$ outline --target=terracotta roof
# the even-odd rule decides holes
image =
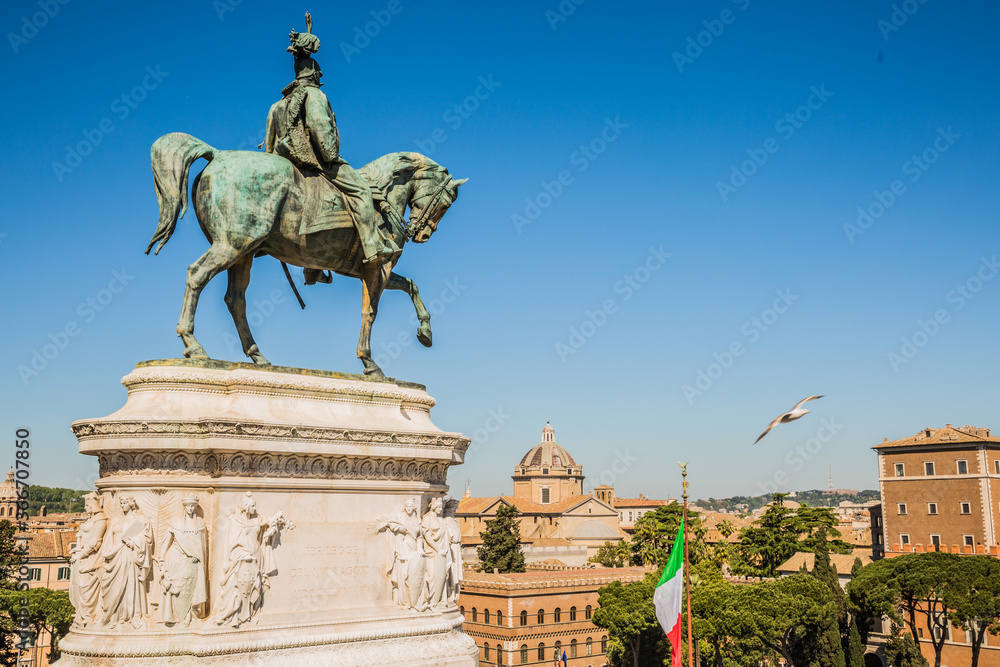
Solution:
[[[538,582],[548,581],[569,580],[576,580],[594,577],[641,577],[648,573],[647,569],[636,567],[628,568],[594,568],[567,570],[547,572],[543,571],[503,574],[498,574],[479,572],[465,572],[464,579],[473,582],[479,581]]]
[[[538,504],[519,496],[501,496],[485,498],[470,498],[461,501],[457,510],[457,514],[480,514],[499,499],[517,509],[523,514],[560,514],[588,500],[592,499],[599,503],[596,498],[590,495],[584,494],[570,496],[554,503],[546,504]]]
[[[863,555],[857,556],[853,553],[849,554],[840,554],[830,553],[831,564],[836,568],[838,575],[850,575],[852,569],[856,558],[860,558],[863,565],[869,565],[873,560],[867,555]],[[798,552],[777,568],[777,572],[798,572],[801,567],[804,562],[810,573],[813,569],[815,561],[815,553]]]
[[[541,538],[537,539],[530,540],[531,545],[535,547],[554,547],[571,546],[572,543],[568,540],[564,538]]]
[[[28,558],[68,558],[70,551],[70,544],[76,541],[76,531],[43,532],[17,533],[16,539],[25,541],[28,545]]]
[[[1000,437],[991,436],[989,429],[966,425],[958,428],[948,424],[943,428],[938,429],[930,428],[925,428],[916,435],[892,441],[885,439],[879,444],[871,448],[878,450],[883,448],[913,446],[928,446],[944,444],[972,443],[976,444],[989,443],[1000,444]]]
[[[620,498],[616,497],[614,500],[614,505],[616,509],[624,508],[643,507],[655,507],[668,505],[676,500],[671,499],[667,500],[660,500],[644,498]]]

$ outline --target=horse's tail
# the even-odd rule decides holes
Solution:
[[[190,135],[183,133],[172,133],[160,137],[151,147],[151,160],[157,197],[159,205],[159,222],[151,241],[144,253],[148,254],[155,244],[160,243],[154,254],[158,253],[172,236],[179,218],[183,217],[187,209],[189,170],[193,163],[201,157],[211,161],[215,155],[215,149]]]

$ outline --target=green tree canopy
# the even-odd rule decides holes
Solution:
[[[58,647],[59,640],[67,634],[73,621],[75,613],[67,591],[57,591],[41,587],[24,591],[8,590],[0,592],[0,611],[5,619],[21,619],[22,600],[27,599],[27,621],[35,637],[39,637],[46,631],[51,638],[51,644],[48,656],[50,662],[56,660],[60,654]]]
[[[495,518],[487,521],[484,530],[480,533],[483,543],[477,550],[481,571],[488,572],[498,571],[500,574],[525,572],[525,559],[520,544],[520,521],[516,518],[521,514],[515,507],[502,503],[498,507]]]
[[[608,630],[609,644],[608,659],[611,664],[630,663],[634,666],[662,664],[669,652],[669,645],[656,619],[653,597],[660,573],[649,573],[640,581],[624,584],[617,581],[599,590],[598,608],[594,612],[592,620],[595,625]]]
[[[831,508],[816,508],[805,505],[792,509],[783,505],[787,494],[775,494],[772,502],[759,520],[740,531],[740,543],[737,548],[733,566],[734,571],[740,574],[759,577],[774,577],[778,567],[799,551],[814,552],[821,541],[828,545],[829,549],[838,553],[849,553],[852,548],[850,544],[840,539],[840,532],[835,528],[839,521]]]

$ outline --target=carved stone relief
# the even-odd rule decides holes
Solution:
[[[108,523],[108,517],[104,514],[101,496],[95,492],[85,495],[85,509],[91,515],[78,529],[76,546],[70,554],[70,600],[75,609],[74,627],[88,627],[100,618],[100,586],[104,563],[101,553],[102,546]]]

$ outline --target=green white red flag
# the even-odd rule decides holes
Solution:
[[[681,638],[681,616],[684,588],[684,524],[683,520],[675,538],[669,559],[654,593],[654,605],[657,619],[670,641],[672,648],[672,656],[671,667],[682,667]]]

